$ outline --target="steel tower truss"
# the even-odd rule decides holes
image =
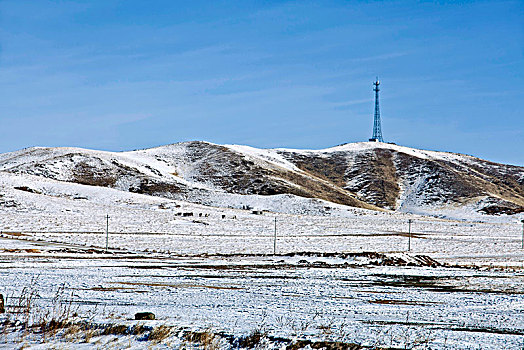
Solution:
[[[379,107],[379,87],[380,81],[379,83],[378,77],[374,83],[373,82],[374,87],[373,91],[375,92],[375,105],[374,118],[373,131],[373,135],[370,141],[374,141],[383,142],[382,134],[381,129],[380,110]]]

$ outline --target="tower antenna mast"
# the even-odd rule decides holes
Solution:
[[[381,129],[380,110],[379,107],[379,85],[380,83],[377,76],[375,83],[373,83],[374,87],[373,90],[375,93],[375,107],[374,116],[373,131],[373,135],[371,139],[369,139],[369,141],[378,142],[383,142],[382,134]]]

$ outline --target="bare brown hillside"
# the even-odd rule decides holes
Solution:
[[[94,151],[75,148],[36,148],[0,155],[0,171],[18,174],[25,174],[93,186],[111,187],[120,190],[199,202],[201,198],[211,196],[215,193],[241,195],[256,195],[265,196],[288,194],[309,198],[317,198],[336,203],[360,208],[411,211],[424,207],[433,208],[470,205],[477,211],[488,214],[512,214],[524,211],[524,167],[499,164],[460,154],[425,151],[381,143],[360,143],[344,145],[325,150],[309,151],[283,149],[263,150],[240,146],[219,145],[203,142],[186,142],[145,150],[119,153]]]

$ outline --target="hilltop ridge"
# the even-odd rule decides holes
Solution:
[[[393,144],[370,142],[351,143],[320,150],[302,150],[282,148],[262,149],[240,145],[221,145],[200,141],[193,141],[128,152],[112,152],[64,147],[52,148],[38,147],[0,154],[0,173],[26,177],[28,183],[36,178],[100,187],[215,206],[240,207],[258,202],[254,199],[264,197],[265,203],[274,195],[287,195],[320,200],[363,209],[384,210],[436,215],[444,211],[484,214],[515,214],[524,211],[524,167],[494,163],[471,156],[454,153],[421,150]],[[42,192],[46,189],[35,189]]]

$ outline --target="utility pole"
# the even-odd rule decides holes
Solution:
[[[108,238],[109,230],[108,232],[109,219],[109,215],[106,215],[106,249],[105,249],[107,254],[108,248]]]
[[[277,231],[277,219],[275,215],[274,222],[274,238],[273,255],[276,255],[276,247]]]
[[[522,233],[522,249],[524,249],[524,220],[521,220],[522,224],[523,224]]]
[[[408,219],[408,251],[412,250],[411,249],[411,225],[413,221],[411,220],[413,219]]]

